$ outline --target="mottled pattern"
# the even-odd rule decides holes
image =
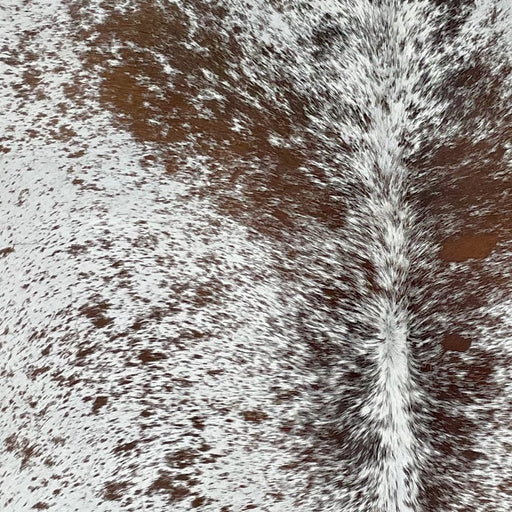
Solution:
[[[510,0],[313,0],[0,0],[0,374],[0,511],[75,512],[203,511],[208,512],[509,512],[512,508],[512,6]]]

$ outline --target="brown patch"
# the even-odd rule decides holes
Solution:
[[[460,352],[466,351],[470,348],[471,344],[471,340],[470,340],[459,335],[454,333],[455,334],[449,334],[444,337],[442,344],[445,351],[450,350]]]
[[[499,236],[492,234],[472,234],[449,239],[445,241],[439,255],[443,261],[462,262],[471,259],[482,259],[487,257],[491,252],[499,240]]]
[[[288,147],[273,147],[268,138],[277,135],[289,142],[292,136],[310,123],[307,113],[313,108],[312,100],[294,87],[294,81],[283,76],[275,80],[279,101],[261,85],[261,80],[245,76],[241,59],[242,53],[236,32],[228,34],[223,27],[224,9],[212,6],[205,8],[194,6],[201,13],[202,25],[196,29],[184,10],[166,5],[165,10],[152,2],[136,3],[133,10],[122,13],[105,4],[108,14],[103,23],[95,26],[94,42],[90,47],[86,65],[95,70],[100,69],[101,84],[99,90],[101,104],[113,112],[118,123],[139,141],[155,143],[155,154],[148,163],[161,160],[172,174],[181,168],[179,155],[169,149],[183,143],[215,164],[207,186],[202,192],[215,195],[215,202],[221,211],[244,221],[271,236],[281,237],[295,226],[297,213],[314,217],[335,228],[343,224],[343,208],[332,190],[315,184],[318,180],[314,173],[323,173],[324,165],[316,166],[310,159],[318,135],[303,133],[307,140],[295,142]],[[113,40],[123,41],[122,49],[116,55],[117,65],[108,65]],[[174,71],[172,81],[156,55],[163,52]],[[69,87],[69,94],[79,102],[83,86],[79,83]],[[219,98],[202,98],[204,92],[213,89]],[[235,120],[244,122],[239,131],[229,128]],[[340,151],[348,151],[349,147],[339,146]],[[194,46],[185,44],[193,38]],[[81,15],[74,11],[78,21]],[[259,62],[259,72],[264,64]],[[90,38],[82,34],[82,40]]]
[[[242,412],[245,421],[247,421],[255,423],[260,423],[265,420],[268,419],[268,415],[265,412],[257,410],[250,410]]]

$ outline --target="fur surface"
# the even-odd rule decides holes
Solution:
[[[48,510],[62,512],[174,511],[237,512],[247,510],[275,512],[509,512],[512,508],[512,336],[511,5],[505,0],[458,1],[414,0],[310,1],[14,0],[0,6],[0,70],[4,86],[0,93],[0,309],[2,316],[0,347],[0,511]]]

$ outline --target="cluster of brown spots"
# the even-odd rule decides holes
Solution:
[[[162,474],[152,483],[148,490],[149,495],[154,492],[164,491],[169,494],[174,500],[182,498],[190,494],[189,489],[184,486],[180,485],[176,485],[173,483],[174,479],[168,475]]]
[[[98,328],[102,328],[113,323],[114,320],[104,315],[104,312],[109,309],[110,306],[111,305],[104,301],[91,306],[85,306],[85,305],[80,308],[80,312],[87,317],[92,321],[93,325]]]
[[[4,444],[6,451],[16,453],[20,459],[20,469],[26,468],[33,457],[41,455],[39,450],[38,450],[36,445],[31,443],[28,439],[20,438],[15,434],[10,435],[4,440]]]

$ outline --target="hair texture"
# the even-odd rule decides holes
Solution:
[[[5,85],[0,92],[0,257],[0,372],[0,510],[78,512],[200,511],[205,512],[509,512],[512,508],[512,301],[512,195],[511,6],[508,0],[450,1],[426,0],[12,0],[0,8],[0,67]]]

